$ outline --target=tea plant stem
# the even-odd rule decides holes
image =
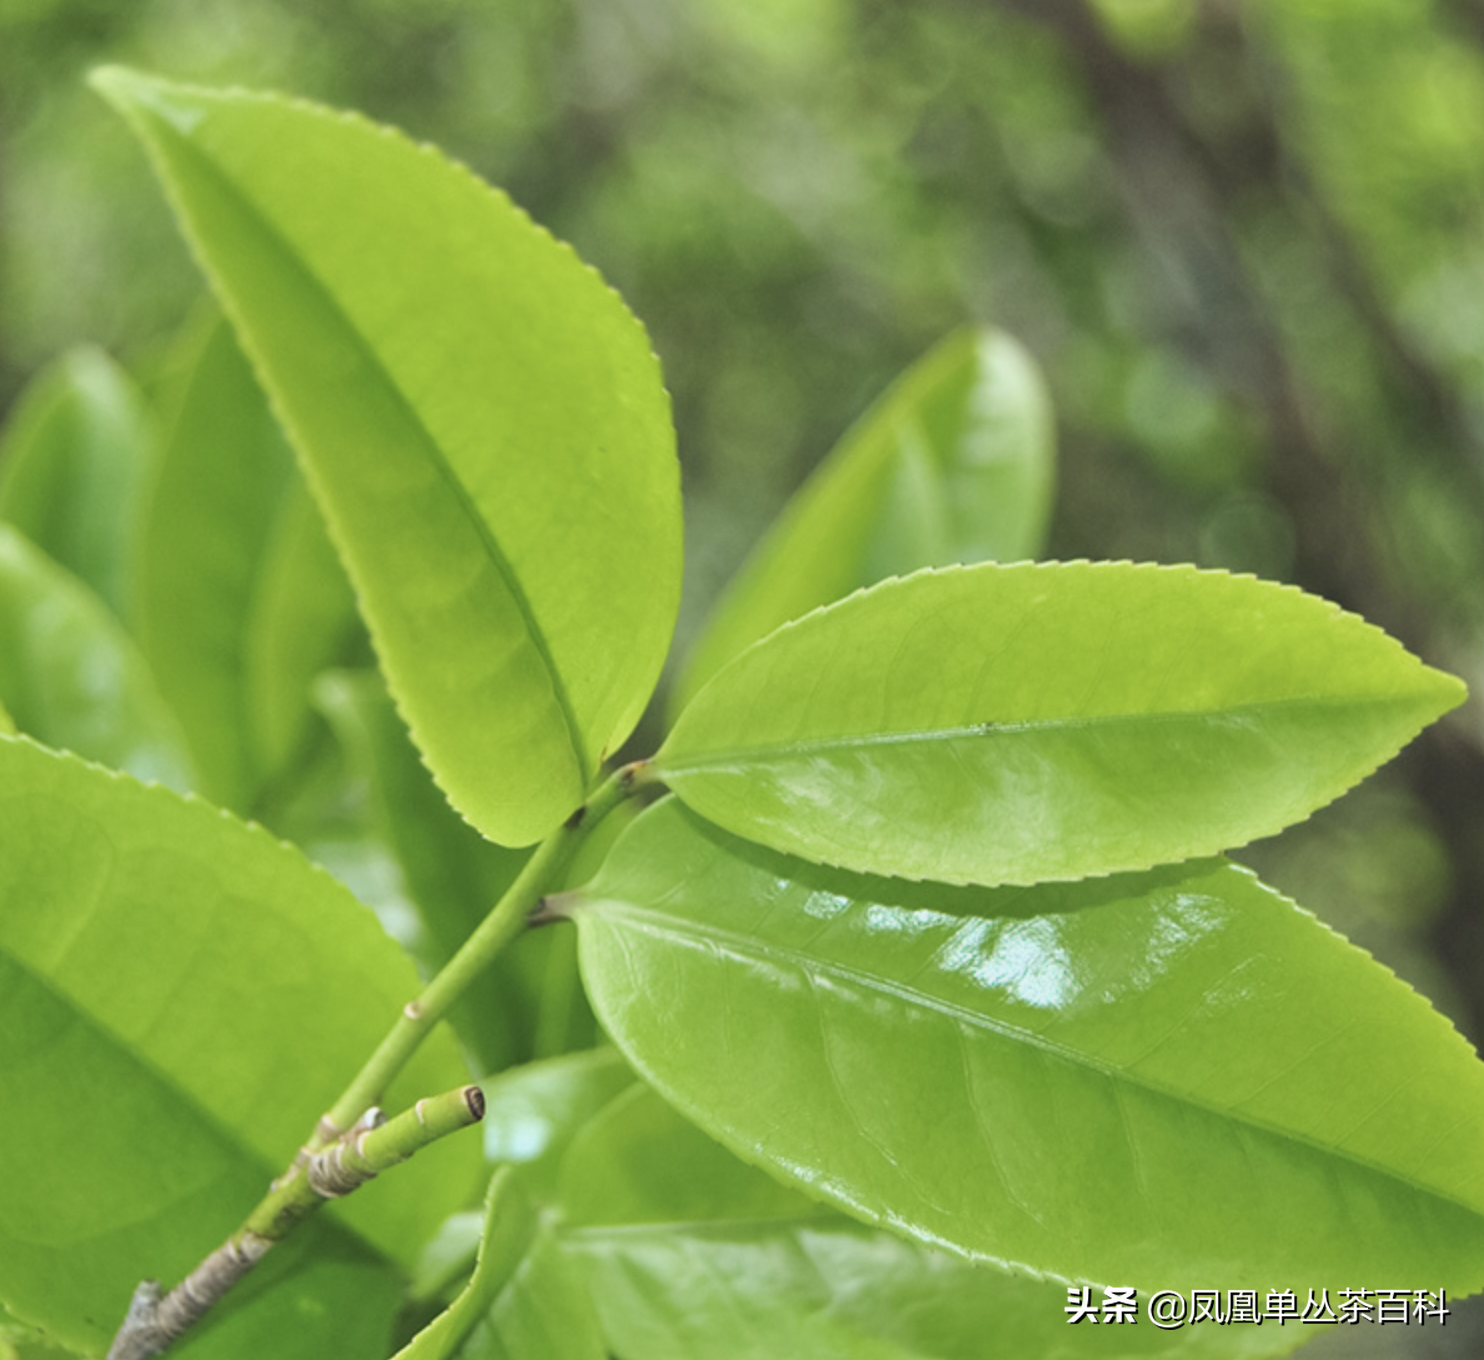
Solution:
[[[622,767],[595,790],[585,803],[538,847],[512,885],[448,963],[405,1008],[389,1033],[318,1125],[289,1168],[273,1184],[239,1229],[167,1295],[154,1280],[140,1283],[107,1360],[146,1360],[162,1353],[264,1256],[325,1200],[345,1194],[434,1139],[479,1120],[485,1111],[482,1092],[476,1085],[423,1101],[389,1122],[375,1106],[424,1039],[478,975],[525,926],[533,908],[553,886],[590,830],[638,787],[643,762]]]
[[[525,926],[530,912],[552,886],[590,830],[636,788],[636,776],[643,763],[636,763],[617,770],[568,820],[542,843],[503,897],[417,998],[408,1003],[392,1030],[322,1121],[307,1151],[319,1151],[377,1101],[426,1036],[475,979]]]
[[[143,1281],[135,1291],[125,1320],[109,1349],[108,1360],[146,1360],[161,1353],[186,1332],[322,1200],[342,1196],[441,1137],[481,1120],[486,1106],[481,1088],[472,1084],[422,1101],[389,1122],[375,1109],[329,1149],[295,1164],[294,1173],[279,1179],[242,1226],[167,1295],[154,1280]]]

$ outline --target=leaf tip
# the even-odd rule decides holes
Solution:
[[[185,88],[151,75],[118,65],[105,65],[91,69],[87,77],[88,83],[126,117],[133,117],[142,112],[150,113],[170,124],[183,133],[189,133],[201,121],[205,111],[198,102],[191,99]]]

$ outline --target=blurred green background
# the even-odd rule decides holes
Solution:
[[[77,342],[97,342],[143,374],[197,302],[198,278],[125,128],[81,82],[86,68],[108,60],[202,82],[268,86],[355,108],[441,145],[495,182],[605,273],[649,326],[675,397],[688,503],[689,573],[682,640],[761,529],[843,429],[898,370],[951,328],[975,319],[1006,327],[1046,368],[1058,408],[1062,467],[1050,555],[1195,561],[1294,582],[1361,613],[1484,691],[1484,8],[1468,0],[371,0],[0,0],[0,409],[36,369]],[[1477,697],[1349,799],[1242,858],[1421,987],[1477,1041],[1484,1023],[1484,712]],[[1391,1355],[1400,1341],[1373,1329],[1322,1344],[1313,1354]],[[1450,1354],[1479,1354],[1478,1314],[1449,1329]]]

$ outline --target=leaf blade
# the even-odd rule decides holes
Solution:
[[[269,97],[211,93],[109,69],[94,77],[143,139],[292,436],[357,589],[390,683],[417,741],[456,807],[488,836],[512,845],[538,840],[577,805],[598,765],[636,723],[658,675],[678,604],[680,529],[677,472],[666,397],[643,329],[596,276],[492,190],[430,152],[353,118]]]
[[[249,813],[261,785],[289,759],[308,713],[308,679],[333,658],[354,615],[349,588],[310,506],[287,445],[226,323],[213,315],[194,326],[179,347],[172,417],[144,509],[137,609],[139,642],[186,729],[205,775],[204,791],[216,802]]]
[[[1215,852],[1280,829],[1342,793],[1463,696],[1462,683],[1423,666],[1375,628],[1293,588],[1191,568],[1113,563],[1050,563],[935,570],[881,584],[771,634],[716,676],[683,714],[653,763],[656,775],[705,817],[783,851],[858,870],[953,882],[1028,883],[1134,869]]]
[[[127,618],[133,605],[139,510],[153,463],[154,431],[144,398],[128,375],[103,352],[85,346],[66,355],[34,382],[23,397],[0,446],[0,517],[16,526],[48,554],[93,589],[120,618]]]
[[[32,1112],[26,1120],[6,1120],[7,1154],[29,1174],[0,1179],[0,1222],[13,1238],[0,1253],[0,1294],[23,1303],[25,1315],[64,1332],[115,1326],[140,1275],[183,1273],[225,1237],[290,1160],[333,1092],[377,1041],[417,983],[407,962],[354,899],[281,842],[216,810],[12,738],[0,741],[0,963],[6,971],[0,1051],[7,1106]],[[447,1139],[397,1174],[331,1211],[383,1260],[403,1261],[464,1193],[478,1145]],[[392,1105],[458,1082],[462,1069],[446,1037],[437,1034],[388,1097]],[[78,1119],[74,1084],[82,1073],[109,1099],[111,1119]]]
[[[150,668],[114,615],[86,585],[50,559],[11,526],[0,523],[0,689],[21,729],[46,745],[72,751],[145,780],[159,780],[182,792],[194,786],[196,775],[181,727],[159,690]]]
[[[1444,1019],[1372,961],[1240,870],[1219,861],[1036,889],[961,889],[844,874],[767,852],[711,828],[672,799],[645,813],[616,849],[606,873],[573,901],[585,982],[606,1029],[649,1083],[736,1153],[865,1220],[1041,1273],[1170,1287],[1327,1285],[1410,1272],[1449,1278],[1460,1293],[1484,1284],[1484,1068]]]
[[[1166,1331],[1147,1325],[1095,1331],[1067,1327],[1065,1286],[979,1264],[855,1222],[745,1166],[643,1088],[614,1103],[583,1133],[566,1165],[562,1244],[586,1270],[612,1349],[635,1360],[759,1360],[785,1353],[795,1360],[975,1360],[988,1353],[1065,1360],[1075,1356],[1257,1357],[1285,1354],[1305,1339],[1297,1329],[1220,1327]]]

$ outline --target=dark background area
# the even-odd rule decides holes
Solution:
[[[199,283],[136,148],[81,75],[104,60],[203,82],[269,86],[359,109],[463,158],[599,267],[649,326],[674,394],[688,501],[689,575],[681,641],[758,533],[846,425],[902,366],[964,321],[993,321],[1025,341],[1047,371],[1059,414],[1062,469],[1049,556],[1193,561],[1295,582],[1379,623],[1427,660],[1464,676],[1477,696],[1354,794],[1283,837],[1239,856],[1431,995],[1476,1042],[1484,1030],[1484,410],[1484,7],[1450,0],[602,0],[0,0],[0,409],[39,367],[77,342],[98,342],[143,374],[195,304]],[[1380,1335],[1328,1353],[1379,1355]]]

